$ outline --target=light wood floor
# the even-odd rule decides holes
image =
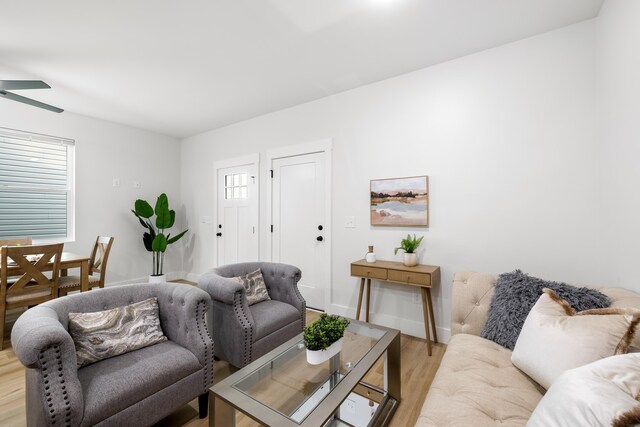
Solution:
[[[391,426],[396,427],[414,426],[424,399],[439,366],[446,347],[444,344],[434,344],[432,357],[427,356],[425,340],[409,336],[401,335],[402,400],[391,422]],[[0,427],[17,427],[26,426],[24,369],[9,344],[11,326],[23,311],[15,310],[9,312],[5,332],[5,349],[0,352]],[[197,401],[196,399],[159,423],[155,427],[174,426],[203,427],[208,425],[208,419],[200,420],[197,414]],[[382,387],[383,383],[383,371],[382,360],[379,360],[365,377],[365,382]],[[218,361],[214,363],[214,381],[217,382],[229,376],[234,370],[226,362]],[[237,419],[237,425],[241,427],[258,425],[240,414]],[[308,311],[307,323],[312,322],[319,316],[316,312]]]

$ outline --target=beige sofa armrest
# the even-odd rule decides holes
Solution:
[[[496,276],[487,273],[467,272],[455,273],[453,284],[452,295],[451,328],[451,335],[462,333],[479,335],[483,328],[487,320],[489,308],[495,288]]]

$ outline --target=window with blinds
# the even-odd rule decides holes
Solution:
[[[7,132],[0,129],[0,238],[17,237],[31,237],[35,240],[45,241],[50,240],[73,240],[73,183],[73,155],[74,146],[72,141],[23,132]]]

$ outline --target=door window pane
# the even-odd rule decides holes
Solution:
[[[240,174],[235,174],[225,175],[224,182],[225,192],[224,190],[225,199],[244,199],[248,198],[248,174],[244,173]]]

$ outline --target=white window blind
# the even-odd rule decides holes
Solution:
[[[74,197],[73,168],[74,142],[70,140],[0,128],[0,238],[13,237],[31,237],[35,240],[45,241],[50,240],[73,240],[73,215]]]

